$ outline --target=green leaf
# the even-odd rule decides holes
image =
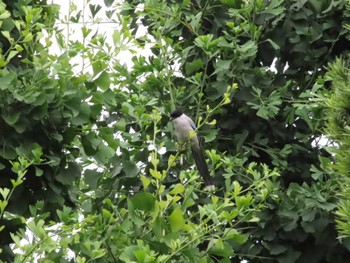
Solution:
[[[6,200],[8,196],[8,195],[10,192],[11,191],[7,188],[0,188],[0,193],[4,200]]]
[[[173,195],[177,195],[182,193],[186,190],[185,189],[183,185],[179,183],[180,184],[176,184],[175,186],[169,193]]]
[[[78,115],[72,118],[72,122],[73,124],[79,126],[77,125],[82,125],[90,122],[90,106],[86,103],[82,103],[80,106]]]
[[[68,221],[70,218],[72,214],[72,209],[71,207],[63,206],[63,209],[61,210],[57,210],[57,214],[60,220],[63,221]]]
[[[64,185],[71,185],[76,178],[80,177],[81,173],[81,167],[76,163],[71,162],[69,163],[68,163],[66,168],[59,173],[55,178],[56,180]]]
[[[97,4],[96,5],[94,4],[89,4],[89,8],[91,13],[93,17],[93,19],[100,10],[101,10],[102,6],[101,6]]]
[[[105,163],[109,161],[111,158],[115,156],[115,150],[112,148],[106,145],[102,142],[101,142],[98,147],[98,151],[97,152],[94,156],[97,161],[101,163]]]
[[[32,231],[34,235],[40,238],[44,238],[45,236],[45,231],[44,227],[43,227],[45,223],[44,220],[40,219],[37,222],[33,219],[27,223],[28,228]]]
[[[280,48],[277,43],[270,39],[266,39],[266,41],[270,43],[272,47],[276,50],[279,50]]]
[[[196,59],[198,60],[195,60],[191,62],[186,63],[185,68],[187,74],[190,75],[193,73],[194,73],[200,70],[201,69],[203,69],[203,65],[204,66],[201,60],[200,59]]]
[[[242,45],[238,47],[239,52],[241,52],[246,57],[251,57],[256,55],[257,49],[257,45],[255,41],[250,40],[248,41]]]
[[[211,34],[207,34],[209,35],[205,35],[199,36],[197,37],[194,42],[195,44],[196,45],[206,51],[209,51],[210,49],[210,45],[212,40],[214,36]]]
[[[12,14],[8,11],[6,10],[0,10],[1,12],[0,16],[0,20],[2,20],[10,17],[11,15]]]
[[[81,29],[83,37],[86,38],[92,31],[92,29],[90,28],[82,27]]]
[[[98,180],[101,178],[102,174],[98,172],[95,170],[88,169],[84,171],[84,177],[85,181],[88,185],[91,188],[95,188],[97,185]]]
[[[88,134],[84,135],[82,135],[82,143],[85,153],[89,156],[91,156],[95,154],[98,150],[99,145],[102,143],[100,138],[97,136],[95,132],[89,132]]]
[[[176,165],[176,160],[174,155],[170,155],[168,159],[168,167],[172,167]]]
[[[15,188],[23,183],[23,180],[16,180],[12,179],[10,180],[13,187]]]
[[[47,102],[45,101],[44,101],[46,98],[46,96],[42,95],[44,96],[39,96],[44,99],[43,101],[43,104],[39,106],[34,108],[32,112],[32,115],[33,119],[41,121],[47,114],[48,110],[48,104],[44,102]],[[37,105],[38,100],[32,105]]]
[[[226,60],[220,59],[220,61],[219,59],[215,65],[215,70],[213,74],[213,75],[219,73],[219,72],[223,72],[228,73],[226,72],[230,71],[232,60]]]
[[[125,173],[127,177],[136,177],[138,175],[139,171],[139,170],[135,163],[131,161],[123,160],[123,168]]]
[[[120,259],[125,262],[137,262],[134,260],[136,260],[134,256],[134,251],[135,251],[139,250],[138,246],[128,246],[124,248],[120,256]]]
[[[8,63],[8,60],[7,62],[1,54],[0,55],[0,68],[1,68],[5,67]]]
[[[115,149],[119,146],[120,142],[119,140],[115,138],[115,132],[114,128],[100,128],[99,130],[99,134],[102,139],[109,144],[107,145],[109,146],[114,149]]]
[[[21,112],[20,111],[16,111],[18,112],[4,113],[2,115],[2,116],[5,121],[5,122],[11,126],[12,126],[18,121],[21,114]]]
[[[134,251],[133,253],[135,257],[137,260],[137,262],[145,262],[145,260],[147,256],[147,252],[143,250],[136,250],[138,251]]]
[[[6,206],[7,208],[8,202],[9,201],[4,200],[0,200],[0,212],[5,211]]]
[[[274,0],[269,3],[271,4],[267,6],[264,10],[259,12],[259,14],[271,14],[275,16],[277,16],[281,14],[281,13],[285,11],[285,8],[279,6],[283,4],[283,0]]]
[[[115,125],[115,126],[118,131],[125,131],[126,126],[126,122],[124,118],[120,118],[122,119],[119,119]]]
[[[114,2],[114,0],[104,0],[104,2],[106,6],[106,7],[110,7]]]
[[[5,146],[4,144],[3,149],[0,150],[0,156],[6,159],[11,160],[15,159],[17,156],[16,150],[12,147],[10,147],[6,145]]]
[[[172,232],[177,232],[183,229],[184,229],[185,225],[185,220],[183,216],[183,211],[179,208],[175,208],[169,217],[169,221]]]
[[[143,188],[146,189],[147,189],[151,182],[151,181],[150,179],[143,175],[141,175],[140,178],[142,182]]]
[[[232,247],[225,241],[220,240],[222,239],[213,239],[209,242],[214,244],[209,250],[210,253],[218,256],[225,257],[231,257],[234,255],[234,251]]]
[[[43,175],[44,171],[36,166],[35,167],[35,175],[39,177]]]
[[[282,245],[274,243],[269,243],[267,242],[263,244],[266,248],[270,251],[271,255],[277,255],[281,254],[286,251],[288,250],[288,248]]]
[[[19,53],[19,51],[13,50],[11,50],[8,55],[6,59],[7,62],[8,60],[8,62]]]
[[[14,41],[14,39],[10,36],[10,32],[8,31],[1,31],[2,35],[12,44]]]
[[[41,158],[43,154],[42,148],[39,144],[35,143],[33,143],[30,147],[30,152],[33,157],[32,158],[35,163],[39,163],[41,162]]]
[[[5,90],[11,88],[8,86],[13,86],[12,84],[14,80],[15,80],[17,76],[14,72],[10,72],[6,70],[1,70],[0,73],[0,81],[1,85],[0,86],[0,90]]]
[[[99,87],[104,91],[107,91],[109,89],[111,81],[110,82],[110,77],[108,73],[106,71],[102,71],[101,73],[95,81],[94,79],[95,84]]]
[[[145,192],[144,192],[136,194],[134,197],[131,198],[132,205],[133,203],[134,208],[144,211],[152,211],[154,208],[156,199],[155,198],[151,193]]]
[[[162,180],[163,176],[162,175],[158,170],[154,169],[150,169],[149,171],[150,171],[151,176],[158,180]]]
[[[203,13],[202,12],[198,12],[197,14],[191,16],[191,20],[190,24],[192,29],[193,29],[193,31],[197,32],[199,29],[201,25],[201,22],[200,24],[202,17]]]
[[[24,38],[22,41],[23,42],[28,42],[33,40],[33,36],[31,32],[26,32],[23,34]]]

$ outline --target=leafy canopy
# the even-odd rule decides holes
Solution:
[[[102,5],[87,1],[82,10],[71,2],[69,15],[60,22],[70,30],[74,24],[83,25],[77,31],[70,31],[65,35],[54,21],[58,7],[35,1],[5,3],[0,6],[2,41],[0,104],[1,138],[1,232],[2,260],[32,263],[35,259],[68,262],[228,262],[246,259],[250,262],[344,262],[347,258],[349,245],[347,239],[338,240],[333,217],[339,187],[331,167],[332,157],[319,141],[323,133],[325,116],[322,102],[327,91],[326,64],[349,48],[347,23],[349,19],[346,1],[194,1],[129,0],[122,3],[106,0]],[[173,126],[168,122],[168,113],[179,106],[195,119],[203,138],[209,165],[218,190],[212,194],[204,191],[191,157],[184,153],[184,165],[178,165],[180,157],[172,137]],[[48,52],[54,38],[61,50],[58,56]],[[102,27],[112,24],[116,28],[111,35],[103,34]],[[123,64],[120,54],[128,54],[132,63]],[[74,64],[77,60],[83,61],[81,69]],[[138,50],[151,50],[148,56]],[[32,233],[33,238],[29,238],[26,231]]]

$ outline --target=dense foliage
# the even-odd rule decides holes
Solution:
[[[331,91],[328,84],[331,74],[325,76],[328,63],[348,52],[349,3],[340,0],[304,1],[264,0],[246,1],[187,1],[129,0],[122,3],[106,0],[101,4],[86,3],[82,9],[71,2],[69,15],[59,23],[67,26],[67,35],[55,23],[58,6],[27,0],[0,4],[1,29],[0,86],[1,158],[0,201],[1,261],[32,262],[39,260],[54,262],[238,262],[243,259],[253,262],[345,262],[350,252],[349,239],[337,239],[334,215],[339,187],[332,156],[327,151],[322,139],[325,119],[331,119],[322,102]],[[210,193],[205,190],[189,154],[184,154],[184,165],[178,165],[180,157],[172,137],[172,128],[167,115],[175,108],[182,108],[195,119],[203,138],[210,167],[217,190]],[[117,27],[108,37],[102,30],[105,24]],[[60,49],[60,55],[53,55],[50,48],[56,41]],[[70,31],[75,23],[82,25],[78,32]],[[120,54],[127,54],[130,58],[126,66]]]
[[[70,144],[79,130],[80,123],[79,118],[82,107],[80,102],[84,95],[79,93],[79,82],[75,82],[70,67],[62,67],[68,60],[60,59],[61,68],[55,66],[55,58],[48,55],[47,46],[40,41],[44,36],[44,30],[50,35],[46,37],[46,44],[49,44],[58,8],[57,6],[48,6],[42,1],[28,1],[26,6],[20,1],[16,2],[8,1],[0,3],[1,34],[0,79],[0,124],[1,128],[0,137],[1,149],[0,153],[1,173],[0,185],[3,189],[1,193],[3,198],[1,205],[1,225],[6,227],[1,231],[0,243],[6,251],[5,258],[13,253],[5,247],[11,240],[10,233],[15,231],[20,226],[24,226],[24,222],[19,217],[13,216],[3,216],[4,209],[14,215],[30,216],[29,206],[39,200],[44,202],[43,212],[53,212],[65,204],[72,205],[76,195],[72,189],[72,182],[80,177],[81,169],[77,163]],[[30,164],[25,165],[27,169],[25,177],[17,178],[16,169],[11,163],[21,157],[25,158]],[[54,74],[58,73],[65,70],[65,78],[55,78]],[[17,190],[9,192],[13,187]],[[88,121],[88,116],[83,120]]]
[[[329,70],[327,74],[327,80],[331,82],[332,89],[325,102],[327,111],[326,118],[326,128],[325,130],[328,136],[334,141],[335,147],[330,148],[335,157],[335,163],[331,166],[335,171],[334,175],[336,176],[339,181],[341,191],[338,194],[339,201],[338,204],[339,208],[336,212],[339,232],[341,237],[350,237],[350,229],[349,218],[350,214],[349,191],[349,181],[350,177],[349,170],[350,166],[349,157],[350,150],[349,133],[349,90],[350,70],[348,57],[337,59],[329,65]]]

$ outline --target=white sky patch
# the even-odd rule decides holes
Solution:
[[[275,57],[272,62],[269,68],[267,69],[270,70],[271,72],[278,73],[277,69],[276,68],[276,66],[277,58]],[[284,73],[289,67],[288,61],[284,67],[283,72]]]
[[[311,145],[314,147],[320,148],[324,148],[333,144],[337,145],[334,141],[330,140],[326,135],[322,135],[318,137],[312,141]]]
[[[122,27],[117,16],[118,9],[115,12],[109,20],[106,16],[106,12],[111,11],[115,9],[114,5],[110,8],[105,7],[99,0],[92,0],[88,1],[84,0],[68,1],[64,2],[57,0],[52,0],[52,3],[60,5],[60,10],[59,19],[55,25],[62,31],[62,33],[65,37],[66,45],[69,46],[68,44],[76,41],[80,42],[84,45],[88,45],[93,37],[102,36],[108,45],[116,48],[117,52],[116,57],[111,57],[111,59],[117,60],[120,64],[125,65],[129,68],[133,66],[132,57],[135,55],[141,55],[146,57],[151,55],[152,38],[142,49],[134,42],[134,38],[146,37],[147,33],[146,29],[140,22],[138,25],[138,29],[135,36],[126,37],[122,31]],[[75,72],[92,72],[91,68],[85,66],[89,63],[88,59],[81,56],[77,56],[70,61],[75,65]],[[62,50],[57,43],[54,42],[50,49],[50,53],[57,55],[63,54],[67,50]],[[101,7],[100,11],[94,16],[92,15],[89,5],[100,5]],[[143,4],[139,4],[136,11],[143,11]],[[71,18],[77,16],[79,14],[79,21],[71,21]],[[84,38],[83,31],[92,31]],[[120,38],[115,37],[114,34],[120,35]],[[114,43],[116,39],[118,43]],[[92,51],[96,52],[99,50],[94,50]],[[111,54],[115,54],[113,51]]]

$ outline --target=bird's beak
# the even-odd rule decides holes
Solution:
[[[171,117],[170,116],[169,121],[172,121],[173,119],[173,117]]]

